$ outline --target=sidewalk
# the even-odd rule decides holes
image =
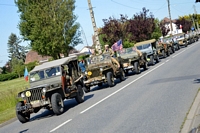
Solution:
[[[183,127],[181,131],[181,133],[200,133],[200,91],[199,91],[195,99],[189,112],[186,119]]]

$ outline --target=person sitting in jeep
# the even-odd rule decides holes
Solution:
[[[110,47],[109,49],[109,45],[105,45],[105,49],[103,53],[106,54],[104,53],[109,53],[112,58],[114,56],[114,52]]]

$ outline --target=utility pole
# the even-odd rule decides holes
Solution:
[[[91,2],[91,0],[88,0],[88,4],[91,18],[94,32],[95,40],[96,48],[99,54],[101,54],[102,53],[101,46],[99,41],[98,30],[96,26],[96,24],[94,16],[93,8]]]
[[[170,21],[171,34],[172,35],[173,28],[172,25],[171,17],[170,8],[170,2],[171,1],[167,0],[168,6],[168,10]]]
[[[197,26],[197,30],[199,30],[198,18],[197,14],[198,16],[195,5],[193,5],[195,15],[197,16],[197,23],[196,21]]]

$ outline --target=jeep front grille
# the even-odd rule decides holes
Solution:
[[[90,76],[91,78],[100,76],[100,69],[98,69],[90,71],[92,72],[92,75]]]
[[[27,90],[30,91],[31,95],[30,97],[26,97],[27,99],[27,103],[30,103],[32,101],[41,100],[42,98],[42,88],[36,88],[38,89]],[[26,92],[25,91],[25,93],[26,93]]]

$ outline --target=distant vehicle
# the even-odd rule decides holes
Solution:
[[[138,50],[139,50],[143,53],[146,53],[148,59],[149,57],[150,61],[148,62],[150,65],[154,65],[155,64],[155,60],[157,64],[160,60],[158,54],[158,50],[156,44],[157,46],[156,41],[155,39],[151,39],[151,40],[144,41],[136,43],[134,46],[136,46]]]
[[[123,69],[124,67],[125,74],[128,74],[129,70],[135,71],[136,74],[139,74],[141,72],[140,68],[142,67],[145,71],[147,68],[147,63],[148,63],[146,59],[144,58],[146,58],[146,54],[142,54],[142,56],[139,55],[136,50],[135,47],[131,47],[129,48],[124,48],[121,50],[117,51],[117,56],[120,63],[123,64]]]
[[[86,58],[86,65],[87,63],[86,69],[84,81],[85,86],[84,89],[86,93],[90,91],[90,87],[95,86],[95,85],[102,86],[103,83],[106,83],[110,86],[108,87],[112,87],[115,85],[114,78],[118,78],[122,81],[126,80],[125,79],[125,74],[123,70],[123,66],[121,64],[119,69],[113,61],[113,57],[112,57],[108,54],[100,54],[102,55],[91,56],[93,57]]]
[[[78,67],[77,56],[70,56],[72,57],[68,57],[44,63],[41,65],[35,67],[30,73],[29,78],[30,84],[30,88],[25,90],[18,93],[18,97],[22,98],[24,100],[19,102],[18,102],[16,106],[16,113],[18,120],[22,123],[28,122],[30,118],[30,114],[32,113],[36,113],[42,108],[48,109],[53,111],[56,115],[61,115],[64,111],[64,105],[63,101],[64,99],[68,99],[75,98],[77,102],[78,103],[82,103],[84,100],[84,95],[82,78],[79,73],[80,73],[80,71]]]
[[[179,46],[182,46],[187,47],[188,45],[188,39],[185,34],[186,33],[181,33],[174,35],[177,39]]]

